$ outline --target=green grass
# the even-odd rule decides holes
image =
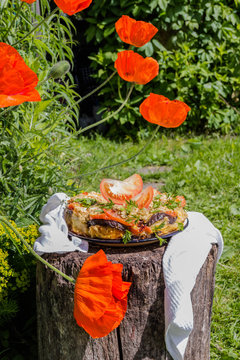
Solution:
[[[146,150],[131,162],[92,175],[80,177],[82,174],[113,163],[127,159],[139,150],[140,146],[129,142],[120,144],[98,137],[93,140],[82,138],[73,144],[72,153],[66,156],[66,161],[69,156],[70,163],[63,168],[64,175],[77,177],[73,180],[80,190],[99,190],[100,180],[104,177],[123,179],[138,171],[144,166],[151,165],[161,166],[166,165],[171,167],[170,171],[163,172],[152,175],[143,175],[143,182],[160,181],[164,183],[160,190],[185,196],[187,200],[187,210],[201,212],[210,219],[215,226],[220,230],[223,236],[225,245],[224,251],[216,270],[216,283],[213,307],[211,334],[211,359],[240,359],[240,305],[239,294],[240,290],[239,281],[240,268],[239,255],[240,211],[240,185],[239,181],[240,169],[240,139],[232,137],[204,137],[168,139],[159,134]]]

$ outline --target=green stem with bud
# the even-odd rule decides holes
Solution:
[[[75,283],[75,280],[62,272],[52,265],[50,264],[34,251],[32,248],[22,236],[12,225],[5,217],[1,216],[0,217],[0,223],[4,224],[13,231],[20,240],[26,247],[29,251],[34,257],[45,265],[49,267],[49,268],[57,273],[67,280],[73,283]]]

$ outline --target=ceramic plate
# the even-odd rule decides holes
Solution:
[[[133,239],[126,244],[123,243],[121,239],[116,240],[106,239],[91,238],[78,235],[70,231],[69,232],[69,237],[73,236],[77,237],[81,239],[87,240],[90,244],[95,245],[109,246],[112,247],[112,246],[117,247],[138,246],[143,246],[154,243],[159,242],[159,239],[155,237],[148,238],[144,239],[141,239],[134,237],[131,238]],[[160,236],[161,238],[170,240],[170,238],[174,235],[182,231],[175,231],[168,234],[162,235]],[[184,224],[184,229],[188,226],[189,222],[187,218]]]

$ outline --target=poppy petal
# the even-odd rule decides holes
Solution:
[[[32,101],[41,101],[41,98],[37,90],[33,89],[25,94],[19,94],[12,96],[13,95],[8,95],[0,94],[0,109],[1,107],[14,106],[19,105],[25,102]]]
[[[144,85],[150,81],[156,76],[158,75],[159,70],[159,66],[156,60],[150,57],[144,58],[140,55],[131,50],[127,50],[119,53],[114,65],[117,70],[120,77],[125,80],[131,82],[135,82],[135,83]]]
[[[78,323],[81,323],[81,319],[83,315],[90,318],[95,319],[93,320],[100,318],[106,310],[112,300],[112,281],[113,277],[112,272],[112,263],[107,261],[106,255],[101,249],[99,252],[89,257],[85,262],[77,277],[74,294],[74,315]]]
[[[138,84],[140,84],[144,85],[149,82],[158,75],[159,71],[159,66],[158,62],[154,59],[150,57],[147,57],[142,61],[138,63],[138,66],[136,72],[135,82]]]
[[[177,100],[172,101],[165,97],[161,95],[151,93],[142,103],[139,108],[140,112],[144,118],[149,122],[157,124],[163,127],[170,128],[174,128],[180,126],[185,120],[190,109],[188,105],[181,101]]]
[[[92,2],[92,0],[54,0],[54,1],[59,8],[65,13],[71,16],[72,15],[85,9],[89,7]]]
[[[118,34],[121,40],[124,42],[137,47],[140,47],[144,45],[151,40],[153,36],[157,33],[158,29],[153,25],[149,23],[142,21],[137,21],[133,19],[126,15],[122,15],[122,17],[115,23],[115,27]]]
[[[125,15],[121,15],[123,16],[115,23],[115,28],[117,33],[122,41],[129,44],[131,43],[130,37],[131,31],[133,24],[137,21]]]
[[[11,46],[7,44],[0,42],[0,107],[12,106],[13,105],[18,105],[24,102],[31,101],[40,101],[41,99],[39,94],[35,88],[38,82],[37,76],[26,64],[23,59],[17,51]]]
[[[121,274],[123,266],[120,264],[113,264],[107,261],[106,254],[101,250],[88,258],[84,263],[78,275],[75,286],[74,297],[74,316],[78,325],[82,327],[94,338],[102,337],[105,336],[119,325],[123,318],[127,309],[127,296],[131,283],[127,282],[123,282]]]
[[[108,308],[103,315],[103,316],[96,320],[88,317],[84,313],[81,317],[81,323],[77,324],[83,327],[86,332],[94,338],[98,338],[103,337],[109,334],[113,330],[118,327],[125,315],[127,308],[127,296],[120,300],[113,298],[111,303],[109,304]]]
[[[37,0],[20,0],[23,2],[27,2],[25,3],[31,4],[35,2]]]

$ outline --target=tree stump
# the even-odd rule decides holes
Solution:
[[[57,274],[39,262],[37,266],[37,307],[39,360],[172,360],[166,349],[164,339],[164,282],[162,266],[162,260],[166,246],[151,245],[147,247],[109,248],[103,248],[109,261],[123,264],[123,280],[132,282],[128,297],[128,308],[125,317],[118,328],[111,332],[108,336],[98,339],[92,339],[82,328],[78,327],[73,316],[73,304],[74,286]],[[211,311],[214,287],[214,277],[217,253],[217,246],[213,245],[206,260],[199,273],[192,294],[194,318],[194,329],[190,336],[185,355],[185,360],[205,360],[209,359]],[[92,246],[88,254],[76,252],[61,255],[57,254],[44,255],[45,259],[60,270],[70,276],[76,277],[86,258],[100,249]]]

